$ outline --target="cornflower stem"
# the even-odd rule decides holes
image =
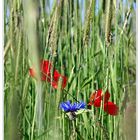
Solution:
[[[66,95],[70,95],[75,101],[80,103],[80,101],[79,101],[72,95],[65,89],[62,90],[64,91]]]

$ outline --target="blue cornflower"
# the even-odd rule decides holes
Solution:
[[[77,110],[84,109],[86,105],[82,100],[80,103],[76,103],[72,104],[71,103],[69,100],[65,102],[63,102],[60,104],[60,108],[66,112],[76,112]]]

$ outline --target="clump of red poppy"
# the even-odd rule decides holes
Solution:
[[[62,81],[62,88],[65,88],[67,83],[67,77],[62,75],[63,74],[60,74],[55,68],[53,71],[53,67],[52,62],[51,62],[47,60],[42,60],[40,66],[41,76],[41,80],[43,81],[47,81],[51,84],[53,88],[57,89],[58,88],[58,84],[61,77]],[[30,68],[29,71],[30,76],[32,77],[36,77],[36,73],[34,69],[32,68]]]
[[[112,102],[108,101],[110,97],[110,92],[109,94],[108,90],[106,91],[104,95],[103,94],[102,90],[100,89],[98,90],[95,91],[95,92],[91,94],[90,101],[88,104],[89,106],[94,105],[96,107],[101,107],[101,102],[103,102],[103,110],[107,113],[113,116],[117,115],[118,113],[118,106]]]

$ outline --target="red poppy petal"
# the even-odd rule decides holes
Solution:
[[[50,61],[46,60],[42,60],[41,63],[41,72],[48,75],[51,71],[52,67],[52,63]]]
[[[117,105],[112,102],[108,102],[104,104],[104,111],[111,115],[117,115],[118,114],[118,110],[119,110],[117,106]]]
[[[29,73],[31,77],[35,77],[36,74],[33,68],[30,68],[29,71]]]
[[[93,93],[92,94],[90,98],[91,101],[95,100],[94,101],[103,99],[101,98],[102,90],[97,90]]]
[[[94,106],[96,107],[100,107],[101,105],[101,100],[99,99],[94,101]]]
[[[102,100],[101,93],[102,95],[102,90],[98,89],[100,90],[97,90],[93,93],[91,94],[90,99],[90,105],[94,105],[96,107],[100,107],[101,105],[101,98]]]
[[[109,94],[108,89],[105,93],[104,97],[103,95],[104,100],[103,98],[105,104],[106,103],[107,103],[110,97],[110,92]]]
[[[42,81],[46,81],[46,77],[47,78],[45,74],[42,74],[41,79]]]
[[[95,91],[95,95],[97,98],[102,96],[102,90],[100,89]]]
[[[62,88],[65,88],[67,83],[67,77],[66,76],[62,76],[57,70],[54,70],[53,79],[55,83],[52,85],[55,85],[56,88],[56,84],[58,87],[59,78],[62,78]]]
[[[61,77],[63,78],[62,87],[63,88],[65,88],[67,83],[68,78],[65,76]]]
[[[63,77],[61,76],[63,81],[62,82],[62,88],[65,88],[67,83],[67,79],[64,75]],[[51,82],[51,84],[55,89],[58,88],[58,82],[60,81],[55,81],[55,80]]]
[[[90,105],[94,105],[96,107],[100,107],[101,105],[101,100],[95,100],[97,101],[89,102],[88,105],[92,106]]]
[[[97,90],[94,94],[94,106],[96,107],[100,107],[101,105],[102,94],[102,90],[101,89]]]
[[[61,74],[56,70],[54,70],[53,77],[54,80],[58,82],[58,81],[61,76]]]

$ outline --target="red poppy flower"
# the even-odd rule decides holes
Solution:
[[[88,105],[94,105],[96,107],[100,107],[101,105],[101,98],[102,100],[101,96],[102,90],[99,90],[95,91],[92,95],[91,93],[90,101]]]
[[[103,96],[102,94],[102,90],[100,89],[98,90],[96,90],[95,93],[92,94],[90,98],[90,101],[88,105],[94,105],[96,107],[100,107],[101,105],[101,100],[104,100],[102,101],[107,102],[109,100],[110,96],[109,92],[107,90],[106,92]]]
[[[62,83],[62,87],[65,88],[67,83],[68,78],[66,76],[62,76],[63,82]]]
[[[62,79],[62,88],[65,88],[66,86],[67,81],[67,77],[62,75],[56,70],[54,70],[52,77],[52,79],[50,75],[47,79],[47,80],[50,84],[51,82],[51,84],[55,89],[59,87],[58,86],[60,78]]]
[[[62,75],[56,70],[55,70],[53,74],[53,79],[56,84],[57,82],[57,87],[58,85],[59,80],[61,77],[62,81],[62,88],[65,88],[67,81],[67,77]]]
[[[41,66],[41,71],[43,74],[48,76],[49,75],[50,75],[52,67],[52,63],[50,61],[46,60],[42,60],[41,63],[40,68]]]
[[[46,60],[42,60],[41,63],[40,67],[41,71],[41,79],[42,81],[46,81],[47,77],[50,77],[50,75],[52,67],[52,63],[50,61]]]
[[[101,89],[96,91],[94,91],[96,92],[92,94],[90,98],[90,102],[87,104],[91,106],[92,105],[94,105],[96,107],[100,107],[101,105],[101,101],[104,101],[104,111],[111,115],[117,115],[118,113],[118,107],[112,102],[110,102],[108,101],[110,97],[110,92],[109,94],[108,89],[103,96],[102,91]]]
[[[118,113],[118,109],[117,105],[112,102],[108,102],[104,104],[104,111],[111,115],[117,115]]]
[[[56,70],[55,69],[52,75],[51,74],[52,68],[53,70],[52,63],[50,61],[46,60],[42,60],[41,63],[40,67],[41,71],[41,80],[43,81],[47,81],[56,89],[58,86],[59,79],[62,78],[62,88],[65,88],[66,86],[67,81],[67,77],[62,75]],[[31,71],[30,74],[32,77],[35,77],[35,73],[33,73],[33,68],[32,71],[30,70]]]
[[[107,91],[109,90],[106,91],[104,96],[102,96],[102,101],[103,99],[104,103],[108,102],[108,101],[110,97],[110,93]]]

